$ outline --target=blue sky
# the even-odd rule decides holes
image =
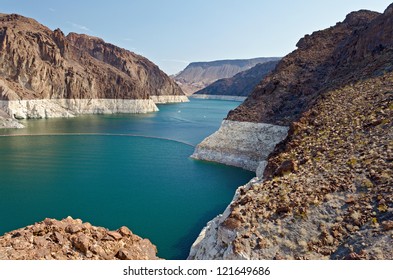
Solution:
[[[375,0],[296,0],[276,0],[272,1],[258,0],[200,0],[196,1],[186,0],[105,0],[69,0],[65,1],[43,0],[38,1],[28,0],[0,0],[0,13],[16,13],[33,18],[52,29],[59,28],[66,34],[72,31],[100,37],[106,41],[130,50],[147,57],[168,74],[173,74],[180,71],[189,63],[195,61],[207,61],[223,59],[249,58],[267,56],[283,56],[295,49],[296,42],[306,34],[329,27],[344,19],[347,13],[361,9],[366,9],[382,12],[393,1]]]

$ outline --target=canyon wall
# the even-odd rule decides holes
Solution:
[[[262,178],[256,178],[238,189],[232,201],[223,214],[209,222],[191,248],[189,259],[393,259],[392,237],[393,231],[393,164],[391,159],[393,154],[393,36],[393,4],[382,14],[363,10],[349,14],[344,21],[324,30],[307,35],[298,42],[296,50],[282,59],[274,71],[261,82],[243,104],[228,114],[227,121],[268,124],[289,127],[288,136],[276,146],[268,157]],[[255,146],[246,148],[229,140],[232,136],[243,131],[234,128],[230,132],[214,134],[206,139],[204,144],[197,147],[199,154],[208,153],[211,147],[204,145],[220,141],[229,145],[219,147],[224,152],[230,150],[237,154],[248,156],[248,151],[259,148]]]
[[[191,96],[195,98],[201,96],[208,96],[209,99],[213,99],[215,95],[219,99],[224,99],[224,95],[228,100],[238,97],[239,99],[242,97],[246,98],[261,81],[264,77],[268,75],[276,66],[279,60],[275,60],[262,63],[259,63],[253,67],[247,70],[241,72],[232,77],[220,79],[216,81],[204,88],[196,92]]]
[[[34,118],[66,116],[95,113],[144,113],[158,110],[154,103],[183,102],[189,101],[178,85],[149,60],[134,53],[105,42],[99,38],[81,34],[70,33],[66,37],[59,28],[53,31],[32,19],[13,14],[9,15],[1,14],[0,19],[0,99],[2,103],[3,112],[8,113],[10,118]]]
[[[273,57],[260,57],[262,58],[223,60],[204,62],[192,62],[182,71],[173,77],[187,95],[190,95],[206,87],[219,79],[228,78],[232,77],[238,73],[249,69],[260,63],[279,60],[279,58]]]

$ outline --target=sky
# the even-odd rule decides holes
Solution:
[[[70,32],[83,33],[102,38],[106,41],[144,56],[152,61],[168,74],[174,74],[185,68],[190,62],[229,59],[241,59],[272,56],[284,56],[296,48],[296,44],[300,38],[317,30],[325,29],[344,19],[349,12],[364,9],[383,12],[392,0],[291,0],[160,0],[69,0],[65,1],[45,0],[0,0],[0,13],[14,13],[33,18],[53,30],[59,27],[66,35]]]

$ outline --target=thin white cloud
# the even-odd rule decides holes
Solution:
[[[49,11],[53,12],[57,11],[53,8],[49,8],[48,7]]]
[[[123,40],[129,42],[133,42],[134,40],[130,38],[123,38]]]
[[[75,28],[85,31],[92,31],[87,27],[86,26],[71,22],[67,22],[69,23]]]

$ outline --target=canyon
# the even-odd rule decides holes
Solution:
[[[262,58],[223,60],[205,62],[192,62],[183,70],[179,73],[173,76],[173,78],[186,94],[190,95],[208,86],[219,79],[230,78],[242,71],[248,70],[258,64],[281,59],[277,57],[260,57]]]
[[[65,36],[61,30],[57,29],[53,31],[32,19],[14,14],[9,15],[1,14],[0,22],[0,127],[19,127],[15,119],[34,118],[69,117],[82,114],[131,113],[141,113],[157,111],[156,103],[181,102],[188,102],[187,98],[179,87],[163,72],[154,64],[146,58],[106,42],[99,38],[81,34],[71,33]]]
[[[192,96],[193,98],[214,99],[244,101],[246,98],[252,91],[259,82],[275,68],[278,62],[277,60],[259,63],[253,67],[247,70],[241,72],[233,76],[234,77],[220,79],[216,81],[204,88],[196,92]]]
[[[256,177],[238,189],[224,212],[206,224],[190,249],[189,260],[206,259],[299,259],[393,259],[393,71],[393,3],[382,13],[362,10],[348,14],[344,20],[329,28],[306,35],[297,42],[297,49],[280,60],[272,72],[262,80],[240,106],[230,112],[218,131],[209,136],[196,147],[192,158],[231,165],[256,172]],[[22,37],[10,31],[9,22],[16,22],[16,26],[37,24],[30,19],[11,15],[1,17],[0,42],[4,50],[0,55],[2,100],[0,112],[0,126],[15,126],[15,119],[58,116],[45,103],[37,104],[36,100],[56,100],[56,110],[63,116],[83,113],[120,112],[129,105],[84,103],[76,100],[95,99],[149,100],[151,107],[139,107],[141,111],[155,110],[154,103],[177,100],[186,101],[181,89],[173,82],[151,69],[147,60],[134,61],[134,54],[128,52],[119,57],[121,50],[96,38],[75,34],[64,36],[59,30],[51,31],[40,25],[35,26],[41,33],[28,32]],[[5,249],[0,249],[0,258],[16,258],[12,247],[20,252],[39,245],[28,231],[34,230],[34,226],[28,226],[24,231],[18,230],[0,238]],[[124,238],[120,228],[116,233],[95,237],[66,237],[79,252],[69,254],[83,259],[94,242],[101,242],[105,236]],[[185,75],[187,67],[180,76],[198,77],[199,82],[189,80],[194,89],[206,86],[202,80],[204,63],[192,65],[194,69]],[[131,253],[120,253],[118,244],[109,249],[111,258],[132,257]],[[53,236],[47,229],[57,222],[46,220],[38,226],[49,239]],[[154,248],[148,244],[148,257],[137,248],[137,258],[156,258]],[[26,54],[19,57],[17,49],[26,50]],[[12,36],[18,44],[13,47],[9,40]],[[146,78],[153,72],[157,74],[153,80]],[[31,49],[31,42],[24,37],[32,38],[35,47]],[[47,254],[34,253],[40,259]],[[23,242],[11,240],[23,237]]]

